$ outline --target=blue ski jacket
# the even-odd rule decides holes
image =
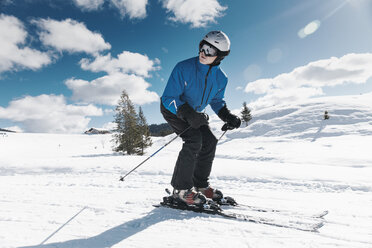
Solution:
[[[225,90],[228,80],[226,74],[221,70],[219,66],[212,66],[201,64],[199,61],[199,57],[194,57],[180,62],[176,65],[171,74],[161,99],[164,107],[174,114],[177,114],[177,109],[182,105],[187,103],[195,110],[200,112],[204,110],[208,103],[217,115],[219,111],[225,104],[224,97]]]

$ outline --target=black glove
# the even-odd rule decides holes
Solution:
[[[218,115],[220,119],[226,123],[221,129],[222,131],[231,130],[235,128],[239,128],[241,124],[241,121],[239,117],[235,115],[231,114],[231,112],[227,109],[226,105],[219,111]]]
[[[185,103],[179,107],[177,113],[177,117],[184,120],[189,123],[192,128],[197,129],[204,125],[208,125],[208,117],[206,114],[197,112],[187,103]]]

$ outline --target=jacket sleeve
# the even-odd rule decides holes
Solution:
[[[163,103],[164,107],[174,114],[177,114],[177,110],[179,106],[183,105],[185,102],[180,99],[180,98],[184,91],[185,85],[181,71],[181,67],[178,63],[173,70],[170,76],[165,89],[161,98]]]
[[[210,103],[210,105],[213,110],[217,115],[221,109],[226,105],[226,103],[224,99],[224,96],[227,83],[227,79],[224,85],[216,94],[212,99]]]

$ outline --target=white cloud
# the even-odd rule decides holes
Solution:
[[[115,130],[117,128],[117,124],[113,122],[107,122],[109,123],[105,123],[102,127],[102,129],[107,130]]]
[[[148,0],[110,0],[113,5],[117,8],[122,16],[129,15],[130,19],[136,18],[141,19],[146,17],[146,7],[148,3]]]
[[[110,115],[114,114],[114,109],[105,109],[104,112],[105,115]]]
[[[46,53],[30,48],[26,46],[26,39],[28,35],[21,21],[15,17],[2,14],[0,14],[0,73],[7,71],[22,69],[30,69],[35,70],[40,68],[51,63],[51,57]]]
[[[102,71],[112,74],[117,72],[128,73],[133,73],[140,76],[147,77],[149,76],[149,72],[159,69],[156,65],[160,63],[159,59],[151,60],[145,55],[137,53],[132,53],[127,51],[123,51],[117,58],[112,58],[111,54],[103,55],[99,55],[92,61],[86,58],[81,60],[80,64],[83,70],[90,70],[94,72],[98,72]]]
[[[216,23],[216,18],[220,17],[224,14],[222,12],[228,8],[220,5],[217,0],[202,0],[204,1],[196,0],[162,0],[163,4],[163,7],[167,9],[167,12],[174,14],[168,18],[172,21],[184,23],[191,23],[191,27],[204,27],[210,23]]]
[[[365,83],[368,79],[372,77],[372,53],[366,53],[364,54],[348,54],[340,58],[334,57],[327,59],[312,62],[307,65],[296,68],[291,73],[284,73],[279,75],[274,78],[261,79],[247,84],[245,88],[245,92],[251,92],[257,94],[267,94],[259,99],[259,103],[276,104],[282,101],[293,101],[303,98],[307,98],[324,94],[321,88],[329,86],[335,86],[347,83],[360,84]]]
[[[41,19],[32,21],[40,28],[40,33],[39,31],[40,38],[44,45],[50,46],[61,52],[66,51],[71,53],[78,52],[83,52],[91,54],[97,54],[98,52],[106,50],[111,48],[110,44],[105,42],[105,41],[100,33],[90,31],[85,25],[86,24],[70,19],[60,21],[49,19]]]
[[[136,75],[130,75],[122,73],[115,73],[104,76],[91,81],[87,81],[79,79],[68,79],[65,83],[67,87],[73,91],[72,99],[76,101],[81,101],[85,103],[96,103],[108,105],[117,105],[122,90],[126,90],[134,104],[144,104],[159,101],[159,96],[154,92],[148,91],[147,88],[151,85],[145,81],[144,78]]]
[[[97,10],[103,5],[105,0],[73,0],[76,6],[77,6],[81,8],[84,10],[90,11]]]
[[[109,3],[110,3],[112,7],[117,9],[122,17],[127,16],[131,19],[141,19],[145,18],[147,14],[146,9],[147,3],[148,5],[148,0],[107,0],[105,1]],[[85,11],[96,11],[100,9],[104,4],[105,0],[73,0],[76,6],[83,9]]]
[[[80,133],[86,129],[90,120],[87,116],[102,116],[102,110],[92,105],[80,106],[67,104],[64,95],[55,96],[57,95],[41,95],[35,97],[29,96],[19,99],[11,101],[7,108],[0,107],[0,119],[5,119],[20,123],[22,123],[26,132],[39,132],[62,133]]]
[[[143,78],[150,77],[149,73],[152,71],[158,70],[160,62],[158,59],[151,60],[145,55],[124,51],[115,58],[111,58],[111,54],[103,55],[99,55],[93,60],[83,59],[79,62],[83,70],[90,70],[94,72],[106,72],[108,75],[89,81],[71,78],[65,81],[66,86],[73,91],[72,100],[88,103],[95,103],[116,106],[122,90],[126,90],[132,101],[136,104],[141,105],[158,101],[159,97],[156,93],[148,90],[151,85]]]

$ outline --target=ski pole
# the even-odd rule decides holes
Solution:
[[[227,123],[225,123],[221,129],[223,131],[225,131],[223,133],[218,140],[219,142],[224,135],[225,135],[228,130],[232,130],[235,128],[231,126]]]
[[[186,132],[186,131],[190,129],[191,126],[190,126],[187,128],[171,140],[167,143],[164,145],[154,153],[135,167],[125,175],[120,177],[120,181],[124,181],[125,176],[126,177],[134,171],[148,160],[155,155],[161,150],[171,143],[176,139]]]
[[[218,143],[220,141],[222,137],[226,134],[227,130],[225,130],[218,140]]]

